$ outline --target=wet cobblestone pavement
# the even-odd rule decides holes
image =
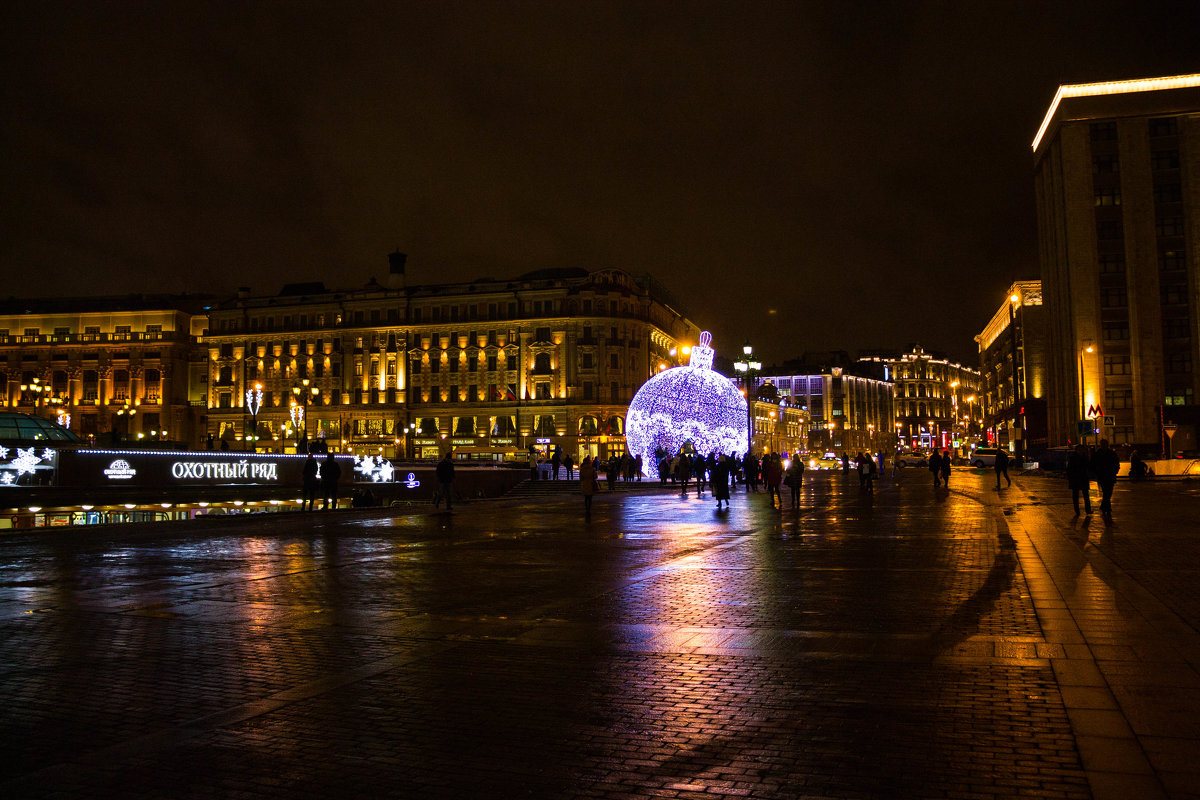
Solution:
[[[811,477],[801,511],[771,511],[764,495],[734,494],[732,511],[717,513],[712,501],[652,490],[600,496],[587,523],[578,497],[471,502],[447,516],[428,509],[272,516],[0,538],[0,727],[4,744],[2,797],[259,798],[351,797],[1162,798],[1200,798],[1200,491],[1188,483],[1119,485],[1115,522],[1075,518],[1062,480],[1029,474],[997,493],[989,473],[956,472],[952,491],[935,491],[915,469],[868,496],[836,474]]]

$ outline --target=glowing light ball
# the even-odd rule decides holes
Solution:
[[[706,331],[700,336],[700,344],[692,349],[689,365],[663,370],[646,382],[635,395],[630,404],[626,422],[626,443],[629,454],[643,457],[644,471],[652,478],[659,477],[655,450],[663,450],[674,456],[689,442],[698,454],[744,454],[748,448],[747,401],[732,381],[711,370],[714,351],[708,346],[712,336]]]

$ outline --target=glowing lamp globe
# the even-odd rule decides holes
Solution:
[[[657,451],[664,451],[673,457],[688,444],[698,455],[744,453],[748,450],[747,401],[733,382],[711,369],[714,352],[710,347],[711,335],[706,331],[700,335],[700,344],[692,349],[689,364],[664,370],[655,375],[640,388],[631,401],[626,422],[626,443],[629,454],[643,457],[643,471],[652,478],[658,477]]]

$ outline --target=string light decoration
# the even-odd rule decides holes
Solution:
[[[711,370],[714,352],[710,346],[711,334],[705,330],[700,337],[700,343],[692,349],[688,366],[675,367],[661,371],[642,386],[631,401],[626,422],[626,443],[629,454],[643,457],[643,471],[652,478],[658,477],[657,451],[676,455],[688,444],[696,453],[707,455],[711,453],[744,454],[748,448],[747,401],[733,382]]]

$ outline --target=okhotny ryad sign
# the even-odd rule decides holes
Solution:
[[[218,480],[257,480],[278,481],[277,464],[257,462],[253,463],[243,460],[236,462],[196,462],[176,461],[171,466],[171,476],[178,479]]]

